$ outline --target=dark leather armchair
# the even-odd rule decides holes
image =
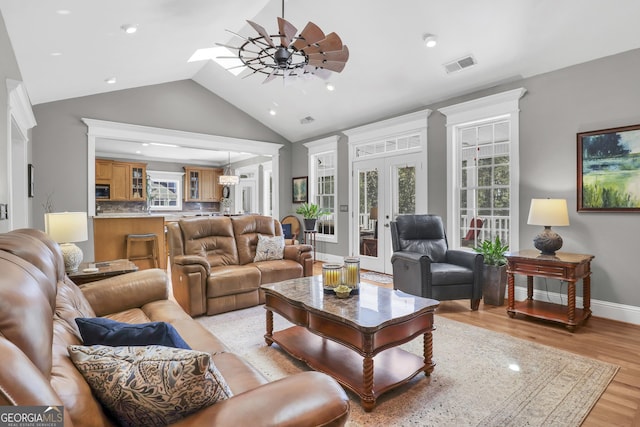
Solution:
[[[459,250],[449,250],[441,216],[426,215],[400,215],[391,224],[392,243],[394,252],[391,259],[393,270],[394,288],[410,294],[439,300],[471,299],[471,310],[477,310],[482,294],[483,256],[474,252]]]

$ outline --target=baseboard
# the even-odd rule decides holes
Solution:
[[[640,325],[640,307],[621,304],[598,300],[591,298],[591,308],[593,316],[639,325]],[[549,291],[535,289],[534,292],[534,300],[546,301],[566,305],[567,301],[567,295]],[[515,296],[516,300],[523,300],[527,298],[527,291],[526,287],[515,286]],[[582,297],[576,297],[576,307],[583,307],[583,302]]]
[[[640,307],[621,304],[598,300],[591,298],[591,308],[593,316],[614,320],[637,325],[640,325]],[[536,289],[534,292],[534,299],[544,301],[548,301],[560,304],[566,305],[567,301],[567,295],[555,292],[551,292]],[[316,253],[316,260],[324,262],[333,262],[340,263],[343,261],[343,257],[330,254],[320,253]],[[515,296],[516,300],[522,300],[526,299],[527,295],[526,287],[515,286]],[[576,297],[576,307],[583,307],[583,302],[582,297]],[[508,296],[505,293],[505,305]]]

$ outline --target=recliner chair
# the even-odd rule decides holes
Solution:
[[[421,215],[401,215],[391,222],[391,230],[393,253],[391,260],[393,269],[394,288],[413,295],[440,300],[471,299],[471,310],[477,310],[482,294],[483,256],[474,252],[448,249],[446,234],[441,217],[434,215],[425,214]]]

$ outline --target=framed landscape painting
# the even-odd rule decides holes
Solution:
[[[294,203],[306,203],[308,200],[308,193],[307,189],[308,181],[308,177],[296,177],[292,179],[292,196],[293,194],[292,201]]]
[[[600,212],[640,212],[640,124],[631,126],[581,133],[577,133],[577,150],[578,156],[577,175],[577,189],[578,211],[587,212],[591,211]]]

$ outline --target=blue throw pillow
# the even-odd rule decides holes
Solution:
[[[290,224],[281,224],[282,229],[283,231],[283,235],[285,239],[291,239],[293,238],[292,233],[292,225]]]
[[[141,324],[132,324],[120,322],[111,319],[97,317],[99,318],[76,318],[75,321],[79,328],[83,341],[84,345],[127,346],[136,346],[159,345],[170,347],[185,349],[191,349],[178,333],[172,325],[165,322],[153,322]]]

